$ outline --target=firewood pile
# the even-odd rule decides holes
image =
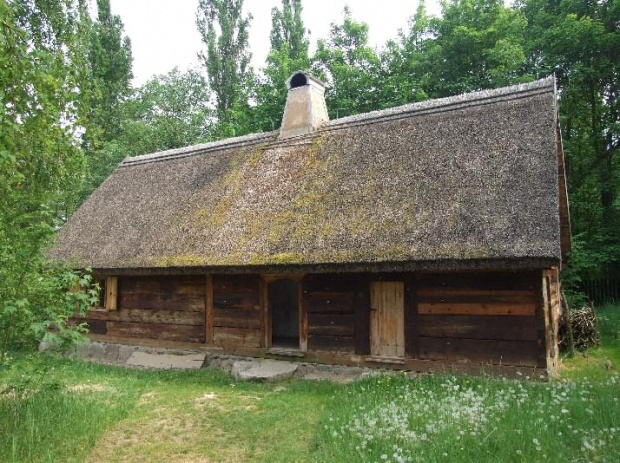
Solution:
[[[577,309],[571,309],[568,317],[564,315],[560,329],[560,346],[564,349],[570,349],[569,331],[566,320],[570,320],[570,325],[572,329],[572,335],[575,350],[584,351],[591,347],[598,346],[600,341],[598,321],[593,306],[584,306]]]

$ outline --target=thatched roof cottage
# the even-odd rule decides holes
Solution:
[[[189,346],[257,356],[293,355],[308,361],[385,366],[413,369],[478,368],[504,369],[525,368],[552,369],[557,359],[557,321],[559,310],[559,269],[569,245],[568,207],[553,77],[527,84],[428,101],[329,121],[321,82],[300,71],[292,76],[281,130],[251,135],[125,159],[61,229],[53,256],[92,269],[106,283],[105,299],[87,316],[93,339],[170,346]]]

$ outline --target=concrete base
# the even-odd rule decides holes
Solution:
[[[238,361],[234,363],[231,370],[234,377],[241,380],[248,381],[263,381],[287,379],[293,376],[298,368],[298,364],[290,362],[274,360],[250,360]]]

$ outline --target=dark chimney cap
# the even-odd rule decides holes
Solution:
[[[320,80],[316,78],[308,73],[301,71],[297,71],[292,74],[286,82],[288,90],[295,88],[302,87],[307,85],[314,84],[319,87],[323,89],[325,88],[325,84]]]

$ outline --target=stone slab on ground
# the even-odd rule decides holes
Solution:
[[[297,370],[299,365],[291,362],[274,360],[264,360],[258,359],[256,360],[250,360],[236,361],[232,367],[232,373],[237,379],[248,381],[265,381],[286,379],[292,377]]]
[[[153,353],[137,351],[132,353],[125,363],[125,365],[133,367],[160,369],[200,369],[205,362],[206,354],[200,353],[177,355],[162,353]]]

